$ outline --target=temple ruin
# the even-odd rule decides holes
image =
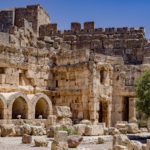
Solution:
[[[84,119],[88,119],[94,124],[101,122],[106,124],[106,126],[114,126],[117,121],[121,121],[136,122],[136,113],[135,104],[136,98],[134,86],[136,79],[146,71],[150,69],[150,42],[145,36],[145,32],[143,27],[135,28],[130,28],[126,27],[120,28],[96,28],[94,22],[85,22],[83,26],[77,22],[71,23],[71,30],[59,31],[56,24],[51,23],[49,15],[45,11],[40,5],[34,5],[23,8],[16,8],[0,11],[0,122],[7,123],[15,122],[20,117],[26,120],[38,121],[40,119],[44,121],[51,115],[55,115],[54,110],[54,106],[69,106],[72,113],[72,120],[75,124]]]

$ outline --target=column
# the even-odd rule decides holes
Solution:
[[[136,98],[129,98],[129,122],[137,122],[136,115]]]

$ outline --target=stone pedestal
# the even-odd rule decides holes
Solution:
[[[67,139],[68,133],[65,131],[57,131],[56,133],[55,131],[54,140],[55,141],[53,141],[51,146],[51,150],[68,150],[68,146]]]

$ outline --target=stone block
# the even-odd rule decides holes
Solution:
[[[74,31],[80,31],[81,29],[81,24],[76,22],[72,22],[74,23],[71,23],[71,30]]]
[[[16,132],[15,134],[15,126],[12,124],[2,124],[1,126],[0,124],[1,136],[4,137],[11,136],[15,136]]]
[[[82,142],[83,138],[82,136],[76,135],[70,135],[70,137],[69,135],[67,139],[68,145],[68,147],[71,148],[77,148],[80,143]]]
[[[135,123],[129,123],[127,126],[127,132],[131,134],[139,133],[140,131],[137,124]]]
[[[28,144],[32,143],[32,136],[30,135],[24,134],[22,137],[22,143],[24,144]]]
[[[115,145],[113,149],[114,150],[127,150],[129,149],[125,146],[119,145]]]
[[[67,139],[68,133],[65,131],[57,131],[56,133],[55,131],[54,140],[55,141],[53,141],[51,146],[51,150],[68,150],[68,144]]]
[[[67,142],[67,138],[68,134],[66,131],[56,131],[54,136],[54,140],[57,142]]]
[[[104,128],[102,126],[98,125],[90,125],[86,126],[84,135],[89,136],[94,136],[103,135],[104,133]]]
[[[85,124],[78,124],[74,125],[75,130],[76,130],[79,135],[84,135],[86,126]]]
[[[36,139],[34,140],[35,144],[35,147],[47,147],[48,145],[48,141],[47,140],[43,138],[38,138],[40,139]]]
[[[71,119],[66,117],[62,117],[64,118],[57,119],[57,123],[61,124],[62,125],[72,125],[73,123]]]
[[[68,143],[66,142],[59,142],[53,141],[51,145],[51,150],[68,150]]]
[[[93,22],[85,22],[84,25],[84,29],[87,30],[94,30],[95,26],[95,23]]]
[[[68,117],[68,118],[72,116],[72,114],[70,108],[71,107],[63,106],[55,106],[54,110],[54,114],[55,113],[57,117],[63,118],[64,117]]]

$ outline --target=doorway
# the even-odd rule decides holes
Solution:
[[[123,97],[123,104],[122,102],[123,107],[122,120],[125,121],[129,121],[129,98],[130,97],[127,96]]]
[[[106,102],[100,101],[99,106],[99,113],[98,111],[99,115],[99,122],[102,123],[106,123],[106,126],[108,126],[108,103]]]

